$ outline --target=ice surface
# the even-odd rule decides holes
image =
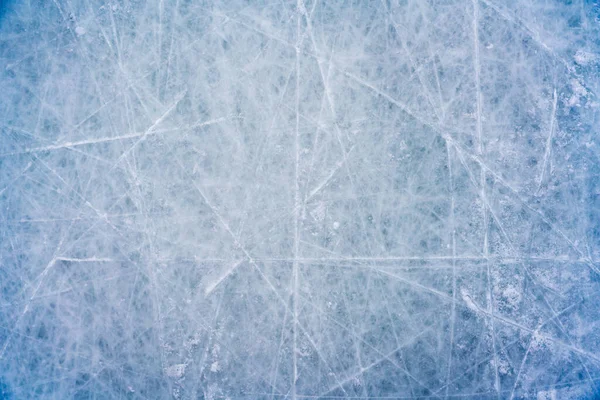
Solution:
[[[600,397],[600,28],[600,4],[586,0],[404,0],[361,1],[19,0],[0,4],[0,399],[311,399],[356,398],[583,399]]]

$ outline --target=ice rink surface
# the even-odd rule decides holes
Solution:
[[[598,399],[600,395],[600,3],[589,0],[301,0],[295,1],[87,0],[16,0],[0,2],[0,399],[209,399]]]

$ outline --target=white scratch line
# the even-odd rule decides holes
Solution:
[[[536,194],[540,191],[546,174],[547,166],[550,156],[552,148],[552,139],[554,134],[556,122],[557,98],[557,93],[555,88],[553,95],[553,103],[551,117],[550,125],[550,129],[546,143],[545,149],[544,160],[543,158],[542,168],[539,180],[537,189]]]
[[[240,265],[246,260],[244,259],[243,259],[236,262],[229,267],[219,278],[208,285],[206,287],[204,293],[205,291],[205,296],[209,296],[223,281],[235,272]]]

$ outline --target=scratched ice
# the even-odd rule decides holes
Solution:
[[[0,2],[0,399],[325,399],[341,398],[590,399],[600,396],[600,7],[592,0],[378,0],[370,1],[110,0],[17,0]]]

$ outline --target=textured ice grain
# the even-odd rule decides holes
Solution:
[[[526,399],[595,399],[600,392],[600,4],[591,0],[379,0],[368,1],[14,0],[0,2],[0,399],[8,399]]]

